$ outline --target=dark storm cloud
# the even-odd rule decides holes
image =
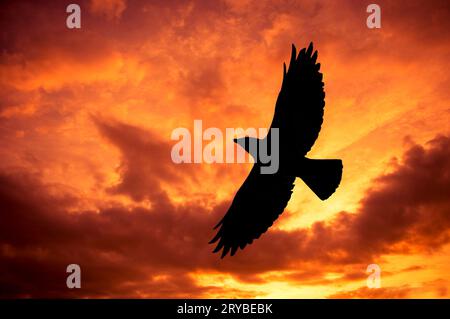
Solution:
[[[102,135],[104,136],[119,149],[122,155],[122,161],[120,169],[121,179],[120,183],[111,189],[112,192],[127,194],[134,199],[139,201],[149,197],[153,198],[162,192],[160,182],[163,181],[174,183],[180,178],[178,172],[182,171],[170,159],[171,150],[171,146],[169,142],[163,140],[154,134],[134,126],[120,123],[109,123],[95,120]]]
[[[74,198],[67,194],[53,195],[51,187],[41,184],[38,178],[22,174],[1,174],[0,200],[1,206],[0,243],[1,249],[0,284],[3,296],[63,296],[71,293],[65,286],[65,267],[71,263],[79,263],[83,269],[84,287],[82,295],[123,294],[124,296],[137,295],[132,284],[125,292],[122,286],[127,282],[148,282],[151,287],[153,276],[170,273],[168,279],[160,281],[160,288],[165,290],[165,283],[173,287],[176,283],[169,280],[175,271],[183,270],[184,274],[206,263],[205,256],[209,257],[208,235],[204,230],[209,228],[218,216],[196,206],[174,207],[164,194],[159,194],[158,199],[153,201],[152,209],[129,209],[119,206],[101,209],[99,213],[90,211],[70,213],[66,210],[74,203]],[[183,284],[179,291],[189,293],[189,285]]]
[[[200,270],[227,272],[247,281],[260,281],[251,277],[269,270],[292,270],[295,265],[304,262],[333,265],[369,262],[378,255],[393,252],[404,252],[400,243],[409,243],[410,249],[433,251],[448,242],[450,200],[447,195],[450,191],[450,141],[449,137],[439,136],[429,143],[428,149],[415,144],[405,154],[403,161],[390,173],[379,177],[363,199],[359,211],[353,214],[342,212],[331,223],[315,223],[312,228],[290,232],[274,230],[264,235],[245,252],[220,262],[206,244],[212,234],[208,231],[227,206],[219,205],[211,212],[197,205],[174,206],[163,192],[153,196],[151,209],[138,208],[130,209],[118,205],[102,208],[98,211],[67,212],[79,200],[68,193],[56,195],[52,186],[42,184],[37,176],[21,173],[1,174],[0,179],[0,200],[1,206],[0,243],[1,249],[0,278],[3,296],[69,296],[75,294],[87,296],[138,296],[143,287],[156,287],[169,296],[201,295],[205,290],[197,285],[188,274]],[[65,285],[65,267],[71,263],[78,263],[83,267],[84,289],[76,292],[68,291]],[[297,279],[321,282],[320,277],[312,271],[292,275]],[[172,281],[174,272],[183,283],[177,285],[178,280]],[[360,275],[349,272],[348,276],[360,279]]]

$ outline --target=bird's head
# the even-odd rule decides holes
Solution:
[[[246,137],[238,138],[234,138],[233,141],[244,149],[256,160],[258,157],[258,139],[253,137],[245,136]]]

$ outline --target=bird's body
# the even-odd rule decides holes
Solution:
[[[270,140],[275,128],[278,129],[279,139],[279,168],[275,174],[262,174],[260,169],[263,164],[255,157],[255,163],[247,178],[236,194],[228,211],[215,228],[220,228],[211,243],[218,242],[214,252],[222,250],[222,258],[230,251],[233,256],[238,248],[243,248],[261,236],[273,223],[284,210],[291,196],[294,185],[295,178],[299,177],[323,200],[331,196],[340,183],[342,172],[342,160],[321,160],[309,159],[305,157],[317,139],[323,120],[323,110],[325,105],[322,75],[319,71],[321,65],[316,63],[317,51],[313,54],[312,42],[307,49],[302,49],[297,57],[295,46],[292,46],[291,60],[287,72],[284,64],[283,83],[276,103],[274,117],[266,139]],[[248,151],[251,137],[234,140]]]

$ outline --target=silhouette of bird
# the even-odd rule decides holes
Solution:
[[[269,142],[274,128],[278,128],[279,136],[279,166],[277,172],[273,174],[262,174],[260,169],[263,164],[258,160],[258,156],[250,145],[258,140],[250,136],[233,140],[241,146],[254,157],[255,161],[254,165],[248,176],[236,194],[228,211],[214,229],[219,228],[215,237],[211,240],[210,244],[218,242],[214,252],[222,251],[222,258],[229,253],[232,257],[239,248],[243,249],[268,230],[284,210],[291,196],[296,176],[301,178],[305,183],[321,200],[325,200],[332,195],[340,184],[343,166],[341,160],[335,159],[310,159],[305,157],[317,139],[322,126],[325,100],[323,76],[320,72],[320,63],[316,63],[318,52],[313,52],[313,43],[311,42],[308,48],[303,48],[297,56],[295,45],[292,45],[292,52],[288,70],[284,62],[282,86],[276,102],[274,117],[265,140]]]

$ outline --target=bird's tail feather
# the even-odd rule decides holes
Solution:
[[[343,167],[342,165],[342,161],[337,159],[311,159],[305,158],[300,167],[297,176],[302,179],[311,190],[322,200],[329,198],[335,191],[339,185],[341,180]]]

